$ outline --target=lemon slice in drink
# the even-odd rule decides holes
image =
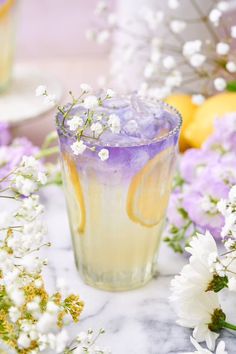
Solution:
[[[2,5],[0,5],[0,19],[4,17],[10,10],[15,2],[15,0],[8,0]]]
[[[86,214],[84,198],[79,175],[77,170],[76,165],[72,158],[69,157],[69,155],[65,154],[63,156],[64,163],[67,170],[66,172],[70,179],[70,182],[72,186],[71,190],[75,199],[76,209],[76,214],[78,210],[78,218],[76,218],[76,222],[78,222],[78,233],[83,234],[85,229],[86,219]],[[72,212],[75,213],[75,211]]]
[[[145,166],[134,176],[129,187],[127,198],[127,214],[132,221],[140,224],[146,227],[152,227],[158,224],[163,219],[168,204],[169,194],[171,189],[172,177],[172,168],[174,153],[173,147],[170,147],[156,155],[154,158],[147,162]]]

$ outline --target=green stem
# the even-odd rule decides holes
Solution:
[[[41,158],[50,156],[54,154],[57,154],[59,151],[59,147],[57,146],[53,146],[55,147],[51,147],[46,149],[41,150],[36,156],[37,159],[41,159]]]
[[[225,328],[229,329],[234,330],[236,331],[236,325],[234,325],[230,323],[223,321],[222,323],[222,327]]]

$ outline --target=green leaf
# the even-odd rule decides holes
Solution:
[[[227,82],[227,86],[226,87],[227,91],[234,92],[236,92],[236,80],[232,81]]]

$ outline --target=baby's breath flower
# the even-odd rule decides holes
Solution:
[[[219,42],[216,47],[216,50],[217,54],[222,55],[227,55],[230,49],[230,47],[228,43],[220,42]]]
[[[107,30],[101,30],[103,31],[99,32],[96,38],[96,40],[98,44],[102,44],[108,40],[110,36],[110,32]]]
[[[192,55],[189,60],[190,60],[190,62],[192,66],[197,68],[198,67],[203,66],[201,65],[205,62],[206,58],[205,56],[199,53],[195,53],[197,54]]]
[[[80,89],[85,93],[88,93],[92,91],[92,90],[91,86],[85,83],[83,83],[80,85]]]
[[[236,26],[232,26],[231,29],[231,36],[232,38],[236,38]]]
[[[91,130],[91,131],[95,133],[95,136],[99,136],[103,131],[103,127],[101,123],[97,122],[96,122],[92,124],[90,128]]]
[[[226,69],[229,71],[227,72],[234,73],[236,72],[236,63],[232,61],[228,61],[230,62],[227,62],[226,67]]]
[[[111,98],[115,96],[115,92],[111,89],[107,89],[106,94],[107,96]]]
[[[219,77],[215,79],[214,82],[214,86],[217,91],[223,91],[226,87],[226,82],[224,78],[220,77]]]
[[[186,22],[178,20],[174,20],[170,22],[170,27],[173,32],[178,34],[182,32],[186,27]]]
[[[210,12],[209,17],[210,22],[211,22],[216,26],[218,26],[220,18],[222,17],[222,13],[219,9],[215,8],[211,10],[213,11]]]
[[[76,131],[79,127],[83,126],[84,122],[82,118],[78,116],[73,116],[73,118],[69,119],[67,122],[68,125],[70,130],[72,131]]]
[[[44,96],[46,94],[47,90],[46,86],[42,85],[41,85],[37,87],[35,92],[36,96]]]
[[[194,94],[196,95],[192,95],[192,102],[197,105],[201,105],[205,100],[205,97],[204,96],[199,94]]]
[[[72,144],[71,147],[72,150],[75,155],[79,155],[83,154],[84,150],[85,151],[87,147],[82,140],[78,141],[77,141]]]
[[[108,125],[109,125],[112,132],[113,133],[114,133],[118,134],[120,131],[121,127],[120,120],[119,116],[115,114],[111,114],[109,117],[108,121]]]
[[[179,0],[168,0],[168,7],[173,10],[176,10],[180,5]]]
[[[165,69],[166,68],[168,70],[169,70],[173,69],[176,65],[176,62],[173,56],[165,56],[167,57],[163,58],[162,62]]]
[[[83,106],[87,109],[92,110],[98,107],[99,103],[97,97],[93,95],[92,95],[85,97],[83,104]]]
[[[109,150],[104,148],[100,150],[98,154],[99,158],[103,161],[106,161],[109,157]]]

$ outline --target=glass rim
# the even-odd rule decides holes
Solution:
[[[89,137],[84,138],[83,141],[90,145],[90,144],[99,147],[122,148],[137,147],[146,146],[157,143],[167,140],[172,136],[179,132],[183,121],[182,116],[178,110],[176,108],[169,104],[164,101],[155,99],[156,98],[148,98],[147,97],[146,102],[161,106],[163,108],[168,112],[174,115],[175,116],[177,121],[175,126],[166,133],[160,136],[157,136],[153,138],[140,138],[140,143],[136,141],[134,142],[117,143],[101,142],[100,140],[96,141],[89,139]],[[67,134],[67,138],[73,138],[73,136],[68,136]]]

